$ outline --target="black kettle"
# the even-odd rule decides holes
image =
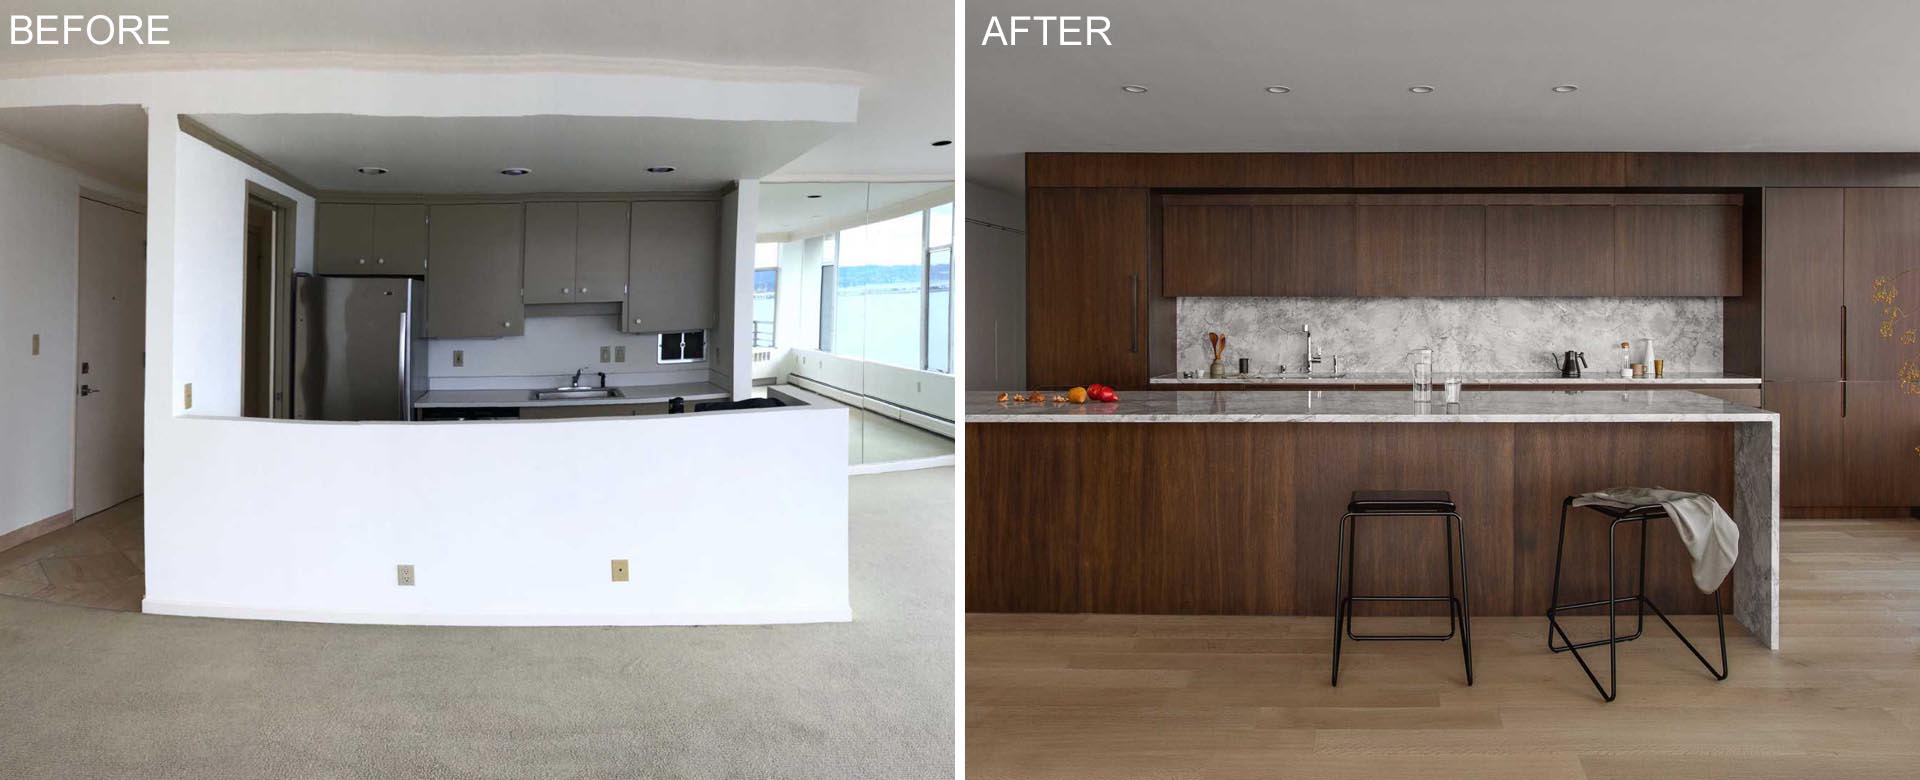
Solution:
[[[1584,353],[1570,350],[1565,352],[1560,369],[1562,378],[1578,378],[1582,376],[1581,370],[1586,364]]]

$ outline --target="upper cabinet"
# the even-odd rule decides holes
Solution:
[[[1036,387],[1060,387],[1100,382],[1126,389],[1146,386],[1148,377],[1147,247],[1150,241],[1150,195],[1140,188],[1037,188],[1028,192],[1027,317],[1028,383]]]
[[[1459,297],[1464,296],[1594,297],[1611,296],[1742,296],[1742,209],[1739,196],[1711,194],[1436,193],[1432,194],[1176,194],[1161,196],[1161,271],[1165,296]]]
[[[354,204],[322,203],[316,209],[314,248],[314,266],[317,273],[331,275],[421,276],[428,271],[428,207],[416,204]]]
[[[432,338],[489,338],[521,335],[524,331],[524,307],[521,293],[525,206],[518,204],[433,205],[430,210],[429,250],[432,258],[432,271],[428,278],[428,336]]]
[[[555,203],[527,203],[526,210],[525,303],[532,304],[602,302],[618,302],[624,298],[628,272],[628,204],[617,202]]]
[[[630,252],[623,331],[638,333],[701,330],[714,327],[717,318],[715,278],[718,263],[720,234],[719,203],[700,199],[696,201],[643,201],[630,204]]]
[[[1845,286],[1845,190],[1834,188],[1772,188],[1762,192],[1762,365],[1762,373],[1767,380],[1836,381],[1843,379],[1843,358],[1846,337],[1843,310]],[[1826,501],[1795,505],[1829,505]]]
[[[1920,331],[1920,305],[1913,300],[1920,295],[1920,189],[1898,188],[1857,188],[1845,190],[1844,264],[1845,380],[1897,380],[1900,367],[1920,352],[1920,346],[1906,341],[1906,333]],[[1893,301],[1876,300],[1876,289],[1891,289],[1895,293]],[[1898,319],[1889,317],[1897,304]]]

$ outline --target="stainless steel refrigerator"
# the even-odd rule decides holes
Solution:
[[[359,421],[412,420],[414,400],[426,391],[425,285],[420,279],[383,277],[334,277],[299,275],[295,281],[292,417],[297,419]]]

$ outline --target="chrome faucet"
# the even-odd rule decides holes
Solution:
[[[1303,329],[1306,339],[1306,359],[1304,363],[1304,373],[1310,376],[1313,372],[1313,366],[1322,362],[1322,356],[1314,349],[1311,324],[1304,324]]]
[[[568,387],[573,388],[581,388],[580,381],[582,375],[590,368],[583,366],[572,374]]]

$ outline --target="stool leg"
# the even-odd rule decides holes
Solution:
[[[1649,534],[1648,524],[1643,519],[1637,523],[1640,537],[1638,569],[1636,592],[1636,629],[1632,638],[1638,638],[1644,631],[1644,621],[1646,606],[1646,560],[1647,538]]]
[[[1470,582],[1470,570],[1467,544],[1464,533],[1464,520],[1457,514],[1451,514],[1449,518],[1449,522],[1458,538],[1460,596],[1458,609],[1463,655],[1467,684],[1473,686],[1473,663],[1471,647],[1470,615],[1471,611]]]
[[[1352,595],[1344,590],[1345,575],[1346,549],[1350,543],[1348,536],[1348,526],[1352,518],[1351,513],[1342,516],[1338,526],[1337,542],[1335,559],[1336,567],[1334,582],[1335,589],[1333,650],[1332,657],[1331,685],[1337,688],[1342,636],[1344,632],[1344,623],[1345,597]]]
[[[1616,520],[1609,528],[1609,541],[1608,626],[1609,686],[1613,691],[1601,691],[1606,702],[1611,702],[1617,694],[1617,647],[1618,643],[1617,626],[1617,536],[1615,532],[1619,524]]]
[[[1558,598],[1564,549],[1565,530],[1572,498],[1568,497],[1563,503],[1557,537],[1555,565],[1553,571],[1550,601],[1547,616],[1549,622],[1547,636],[1549,650],[1560,653],[1560,649],[1554,647],[1553,636],[1557,627],[1556,614],[1559,603]]]

